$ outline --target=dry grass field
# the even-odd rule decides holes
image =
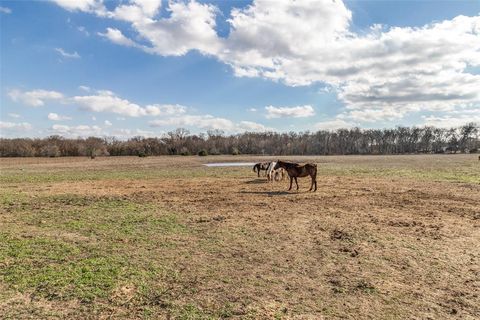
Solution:
[[[299,179],[300,192],[287,192],[287,182],[267,183],[265,178],[257,178],[251,167],[211,168],[203,166],[201,162],[238,161],[261,161],[274,158],[245,156],[182,157],[53,158],[0,159],[0,318],[13,319],[308,319],[480,319],[480,162],[477,155],[421,155],[415,156],[369,156],[283,157],[292,160],[317,162],[319,170],[317,193],[307,192],[310,179]]]

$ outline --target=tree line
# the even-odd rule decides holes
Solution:
[[[478,152],[480,147],[479,126],[473,122],[463,126],[449,129],[432,127],[398,127],[390,129],[339,129],[335,131],[297,132],[282,133],[274,132],[255,133],[251,132],[229,135],[219,130],[211,130],[206,133],[192,134],[186,129],[180,128],[170,132],[161,137],[154,138],[134,137],[127,140],[121,140],[111,137],[66,138],[59,136],[51,136],[44,138],[26,138],[0,139],[0,157],[20,157],[97,156],[123,156],[178,155],[260,154],[271,155],[343,155],[441,153]]]

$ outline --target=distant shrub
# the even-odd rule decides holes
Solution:
[[[241,152],[237,149],[239,148],[233,147],[232,150],[231,154],[234,155],[239,155],[240,153]]]
[[[180,151],[180,155],[184,156],[188,156],[191,155],[190,151],[185,147],[183,147]]]
[[[212,148],[209,150],[209,154],[212,155],[219,155],[221,154],[219,150],[216,148]]]
[[[139,151],[138,153],[138,157],[147,157],[147,154],[143,151]]]
[[[204,149],[203,149],[198,152],[198,156],[207,156],[208,154],[208,152]]]
[[[60,151],[58,146],[54,145],[45,145],[47,146],[43,146],[40,150],[40,155],[46,157],[56,157],[60,156]]]

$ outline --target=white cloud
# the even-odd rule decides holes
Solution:
[[[79,26],[78,25],[77,30],[82,33],[86,36],[89,36],[90,34],[84,26]]]
[[[450,114],[435,116],[436,115],[425,116],[421,117],[424,119],[424,125],[428,126],[441,127],[446,128],[459,127],[472,122],[480,124],[480,110],[477,108],[476,113],[472,113],[468,112],[459,114]]]
[[[115,129],[110,133],[116,137],[123,138],[125,139],[128,138],[139,136],[148,138],[149,137],[153,137],[158,136],[154,133],[156,132],[146,130],[136,129]]]
[[[109,120],[105,120],[104,123],[105,126],[112,126],[112,124]]]
[[[161,0],[136,0],[129,3],[131,4],[123,4],[115,8],[113,15],[116,19],[118,19],[130,22],[149,22],[151,18],[157,14],[161,6]]]
[[[144,45],[140,45],[125,37],[120,30],[109,28],[104,35],[116,43],[137,47],[149,53],[165,56],[186,54],[189,50],[197,50],[204,54],[211,55],[231,66],[237,76],[259,77],[280,81],[293,86],[321,83],[338,94],[338,98],[348,108],[345,115],[364,121],[380,121],[400,118],[410,113],[421,111],[443,111],[471,104],[480,105],[480,75],[468,73],[468,67],[480,67],[480,16],[458,16],[454,19],[436,22],[420,27],[395,27],[389,28],[379,25],[372,25],[370,29],[361,33],[352,32],[352,13],[341,0],[295,1],[276,1],[274,7],[270,0],[256,0],[245,8],[231,10],[229,36],[221,38],[217,35],[215,19],[219,11],[214,5],[195,2],[169,2],[167,9],[170,13],[169,18],[155,18],[161,2],[150,3],[151,7],[147,9],[139,2],[118,5],[111,12],[98,11],[103,5],[93,0],[65,3],[70,1],[58,1],[69,10],[81,10],[128,22]]]
[[[113,42],[113,43],[125,46],[136,47],[140,47],[139,45],[132,40],[126,37],[120,30],[113,28],[107,28],[106,32],[104,33],[99,32],[97,33],[98,35],[106,38]]]
[[[241,121],[237,124],[228,119],[217,117],[210,115],[182,115],[184,116],[170,117],[172,118],[153,120],[149,122],[151,127],[191,127],[201,129],[217,129],[233,133],[233,132],[256,131],[273,131],[274,129],[266,127],[261,124],[249,121]]]
[[[149,122],[150,126],[155,127],[167,126],[182,127],[194,127],[204,129],[219,129],[228,131],[232,131],[235,127],[234,123],[230,120],[209,115],[183,115],[185,116],[174,117],[166,119],[153,120]]]
[[[273,128],[267,127],[262,124],[256,123],[257,122],[245,121],[241,121],[237,126],[237,131],[259,132],[272,131],[277,131]]]
[[[45,105],[45,100],[58,100],[65,104],[75,104],[79,105],[81,109],[96,112],[110,112],[125,116],[135,117],[144,116],[171,116],[183,114],[187,111],[187,107],[177,104],[151,104],[143,107],[127,100],[119,97],[111,91],[107,90],[98,90],[91,94],[66,97],[61,93],[56,91],[50,91],[39,89],[28,91],[22,91],[16,89],[8,91],[8,94],[13,101],[36,107]],[[53,113],[49,115],[49,119],[53,120],[66,120],[65,116],[60,119],[58,115]],[[79,86],[79,89],[86,92],[92,91],[88,86]]]
[[[148,116],[155,116],[172,115],[185,113],[186,107],[179,105],[167,105],[155,104],[142,107],[125,99],[123,99],[117,96],[112,92],[107,90],[99,90],[96,95],[74,96],[69,100],[81,106],[81,108],[87,110],[95,112],[109,112],[131,117]]]
[[[15,89],[8,92],[9,97],[15,102],[19,102],[33,107],[37,107],[45,105],[45,100],[58,100],[63,99],[63,94],[55,91],[50,91],[38,89],[39,90],[25,91],[25,92]]]
[[[315,126],[314,126],[316,130],[334,130],[344,128],[351,128],[355,125],[351,123],[341,119],[334,119],[332,120],[324,121],[316,123]]]
[[[12,10],[10,8],[6,7],[0,6],[0,13],[9,14],[13,13],[12,12]]]
[[[14,113],[8,113],[8,116],[12,118],[21,118],[21,115]]]
[[[102,129],[98,126],[81,125],[73,126],[54,124],[50,130],[52,134],[56,134],[64,136],[73,137],[99,136],[105,135]]]
[[[265,107],[266,112],[266,118],[270,119],[272,118],[276,118],[291,117],[295,118],[310,117],[315,115],[315,112],[312,106],[308,105],[303,106],[287,107],[279,107],[269,106]]]
[[[81,57],[77,52],[69,53],[64,50],[65,49],[59,48],[55,48],[55,51],[59,53],[61,56],[66,58],[77,59],[81,58]]]
[[[58,121],[69,120],[73,119],[71,117],[59,115],[56,113],[49,113],[48,115],[48,119],[54,121]]]
[[[164,105],[154,104],[152,105],[146,105],[145,110],[146,114],[153,116],[175,115],[181,114],[185,113],[187,108],[181,105]]]
[[[81,106],[82,109],[91,111],[96,112],[110,112],[129,116],[133,117],[137,117],[144,114],[144,110],[139,105],[132,103],[125,99],[122,99],[116,96],[113,92],[105,90],[101,90],[103,91],[98,91],[96,95],[80,96],[75,96],[70,99],[73,102]]]
[[[32,129],[32,125],[30,123],[26,122],[15,123],[13,122],[8,122],[0,121],[0,129],[5,130],[12,130],[17,131],[26,130],[30,130]]]
[[[390,107],[385,107],[383,108],[372,109],[368,108],[359,110],[353,110],[346,113],[341,114],[341,118],[348,118],[356,121],[367,122],[375,122],[387,120],[390,121],[396,120],[402,118],[406,112],[405,110],[398,110],[394,108]]]
[[[161,55],[183,55],[192,50],[198,50],[203,53],[214,54],[220,50],[221,44],[219,39],[215,30],[215,13],[219,10],[211,4],[201,4],[195,1],[191,1],[187,3],[173,1],[169,3],[168,9],[170,17],[156,20],[152,19],[146,19],[136,20],[132,25],[141,37],[145,39],[149,42],[150,46],[144,48],[145,51]]]
[[[94,13],[100,16],[109,16],[108,10],[104,6],[101,0],[51,0],[60,6],[69,11],[81,11],[85,12]]]
[[[257,109],[255,108],[249,108],[248,111],[251,112],[257,112]]]

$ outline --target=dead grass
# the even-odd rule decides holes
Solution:
[[[477,319],[480,315],[480,165],[474,155],[449,156],[306,157],[299,160],[319,163],[319,190],[315,193],[307,193],[307,180],[300,181],[301,192],[286,192],[286,182],[271,184],[257,178],[250,168],[204,168],[200,162],[233,161],[261,161],[269,157],[178,157],[122,158],[0,159],[0,313],[5,319],[44,318],[95,319],[99,318],[206,319],[234,318],[243,319],[330,319],[344,318],[367,319]]]

